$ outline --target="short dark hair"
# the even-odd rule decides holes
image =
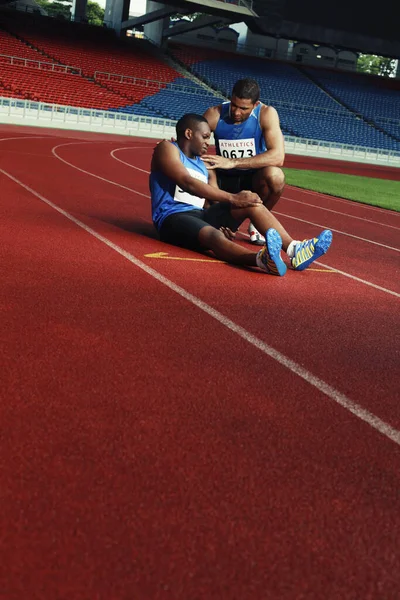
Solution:
[[[178,139],[183,137],[186,130],[195,128],[197,124],[204,122],[208,124],[208,121],[201,115],[193,113],[187,113],[180,118],[176,124],[176,133]]]
[[[259,99],[260,97],[260,88],[257,82],[253,79],[249,78],[245,78],[237,81],[234,86],[232,90],[232,96],[236,96],[237,98],[250,99],[254,105]]]

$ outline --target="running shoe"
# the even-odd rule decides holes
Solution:
[[[254,244],[255,245],[264,245],[265,243],[265,239],[258,231],[250,221],[250,223],[248,229],[248,233],[250,237],[250,243]]]
[[[257,255],[257,265],[271,275],[281,276],[285,275],[287,268],[281,257],[282,241],[280,234],[275,229],[271,228],[266,231],[266,243],[263,249],[260,250]]]
[[[294,269],[298,271],[301,271],[305,269],[314,261],[327,252],[332,242],[332,232],[329,230],[325,230],[316,238],[302,241],[296,245],[294,257],[291,260],[291,264]]]

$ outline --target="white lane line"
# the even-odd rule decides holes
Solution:
[[[368,281],[342,271],[338,269],[325,264],[318,261],[316,261],[312,264],[318,265],[325,268],[330,270],[329,271],[337,273],[363,284],[384,292],[394,296],[400,298],[400,293],[387,289]],[[249,233],[243,232],[239,232],[245,237],[250,237]]]
[[[387,215],[389,214],[395,217],[400,217],[400,212],[392,211],[392,210],[363,204],[363,203],[343,198],[339,198],[322,192],[318,192],[314,191],[288,184],[288,187],[292,190],[298,192],[306,193],[314,196],[321,197],[337,202],[343,203],[349,205],[356,207],[356,206],[363,210],[383,213]]]
[[[57,159],[71,167],[83,173],[98,179],[106,182],[112,185],[116,186],[144,197],[149,198],[149,194],[145,194],[123,185],[100,176],[92,173],[75,165],[59,156],[56,151],[59,148],[75,144],[73,143],[60,144],[56,146],[52,149],[52,152]]]
[[[328,269],[332,272],[334,272],[361,283],[394,296],[400,298],[400,293],[387,289],[368,281],[349,274],[338,269],[325,264],[315,260],[314,264]],[[239,232],[244,236],[249,238],[250,236],[247,232]]]
[[[25,140],[48,139],[52,139],[53,142],[55,139],[48,135],[35,135],[23,136],[16,136],[10,137],[0,138],[0,142],[14,140],[21,140],[19,139]],[[44,158],[51,158],[51,156],[46,154],[40,154],[24,152],[13,151],[7,150],[7,155],[12,154],[24,155],[28,155],[37,157],[40,156]]]
[[[0,138],[0,141],[19,140],[22,139],[49,139],[49,136],[44,136],[40,135],[36,136],[29,135],[31,136],[16,136],[10,137]],[[54,141],[54,140],[55,139],[51,140]]]
[[[321,266],[325,268],[328,268],[346,277],[358,282],[389,294],[394,296],[400,299],[400,293],[385,288],[368,281],[349,274],[336,268],[331,267],[319,261],[315,261],[313,264]]]
[[[206,303],[144,263],[139,259],[96,231],[13,176],[1,168],[0,172],[19,185],[24,189],[65,217],[149,275],[195,306],[262,352],[295,374],[332,400],[350,412],[396,444],[400,446],[400,431],[396,429],[337,390],[321,379],[317,377],[297,363],[252,334]]]
[[[73,168],[78,170],[88,175],[124,189],[147,198],[150,199],[150,195],[139,192],[134,189],[115,182],[109,180],[85,170],[80,168],[69,162],[61,158],[54,152],[55,156]],[[393,291],[374,284],[365,280],[359,278],[348,273],[338,271],[335,267],[326,265],[323,266],[332,270],[337,271],[342,274],[349,278],[386,293],[397,296],[397,293]],[[144,170],[137,167],[129,164],[131,168],[142,171]],[[53,150],[54,150],[61,146],[57,146]],[[150,171],[144,171],[148,174]]]
[[[273,214],[283,216],[294,220],[313,225],[320,228],[325,229],[329,229],[334,232],[338,233],[342,235],[356,239],[364,242],[382,247],[386,249],[392,250],[396,252],[400,252],[399,248],[392,247],[375,241],[348,233],[338,230],[326,225],[322,225],[318,223],[311,222],[307,220],[273,210]]]
[[[390,225],[373,220],[367,218],[349,214],[349,213],[340,212],[335,210],[324,207],[324,206],[312,204],[294,199],[286,196],[281,196],[282,199],[302,205],[307,206],[321,210],[330,212],[338,215],[342,215],[346,217],[360,220],[364,222],[368,222],[374,224],[385,227],[388,227],[393,229],[400,230],[400,227]]]
[[[118,148],[110,152],[110,154],[112,158],[121,163],[131,168],[133,168],[147,174],[150,174],[150,172],[144,169],[142,169],[131,164],[121,159],[116,157],[114,153],[123,150],[132,149],[136,149],[133,147],[121,147],[123,148]]]

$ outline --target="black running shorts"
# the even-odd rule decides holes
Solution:
[[[165,218],[160,228],[159,233],[161,241],[189,249],[198,250],[205,249],[200,246],[198,241],[199,233],[202,228],[210,225],[215,228],[226,227],[235,233],[242,222],[237,220],[231,215],[231,206],[227,203],[216,203],[204,210],[196,209],[175,213]]]
[[[220,169],[216,173],[219,188],[227,192],[234,194],[238,193],[241,191],[246,190],[253,191],[252,186],[253,176],[257,171],[253,169],[248,171],[244,171],[238,174],[227,174],[230,172]]]

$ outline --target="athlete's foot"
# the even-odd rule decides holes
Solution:
[[[280,276],[285,275],[287,268],[281,257],[282,241],[280,234],[275,229],[271,228],[266,231],[266,242],[264,248],[259,251],[256,258],[257,265],[269,274]]]
[[[250,243],[254,244],[255,245],[264,245],[265,243],[265,239],[258,231],[250,221],[250,223],[248,229],[248,233],[250,237]]]
[[[296,244],[294,256],[291,260],[291,264],[294,269],[298,271],[301,271],[305,269],[314,261],[327,252],[332,242],[332,232],[329,230],[325,230],[316,238],[305,240],[297,244]]]

